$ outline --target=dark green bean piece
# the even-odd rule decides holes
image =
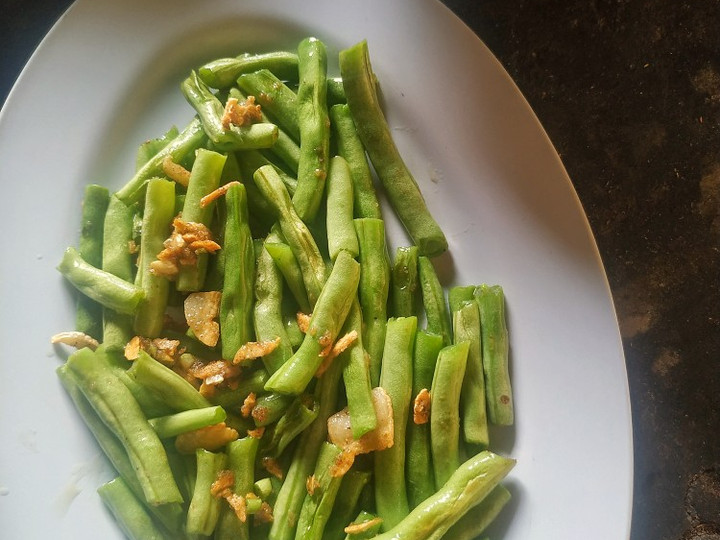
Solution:
[[[303,279],[302,271],[297,260],[294,255],[290,246],[279,241],[265,242],[265,248],[284,278],[285,282],[302,312],[308,314],[312,311]]]
[[[135,470],[146,500],[153,505],[178,502],[182,502],[182,497],[175,482],[167,460],[167,456],[160,440],[148,423],[142,411],[130,392],[114,374],[111,368],[102,358],[87,349],[82,349],[72,354],[68,361],[67,365],[80,389],[97,413],[122,443]]]
[[[382,520],[375,515],[362,510],[352,524],[364,524],[370,522],[374,522],[361,532],[355,533],[349,533],[345,536],[345,540],[368,540],[375,537],[379,533],[382,526]]]
[[[325,263],[314,239],[308,228],[300,218],[296,212],[285,187],[275,169],[271,166],[264,166],[257,170],[253,176],[255,183],[267,200],[273,207],[277,215],[282,233],[296,258],[301,269],[304,282],[311,308],[313,308],[325,283],[327,272]]]
[[[479,309],[476,302],[470,301],[453,313],[453,330],[455,344],[466,340],[469,344],[469,349],[465,376],[462,384],[461,397],[462,425],[465,442],[480,445],[483,449],[489,447],[489,439],[486,402],[486,397],[481,342],[481,326]]]
[[[375,537],[376,540],[413,540],[428,539],[439,540],[448,530],[454,524],[473,507],[482,501],[509,472],[515,464],[515,460],[503,457],[488,451],[484,451],[469,459],[458,468],[439,491],[419,505],[401,522],[391,529]]]
[[[413,316],[404,318],[392,318],[387,321],[387,331],[382,359],[382,367],[380,375],[380,385],[388,394],[392,403],[394,426],[394,441],[392,447],[376,452],[374,456],[375,478],[380,480],[375,483],[375,497],[378,515],[383,519],[383,530],[388,530],[400,522],[409,512],[404,464],[406,451],[405,434],[409,413],[409,407],[412,395],[412,372],[413,352],[417,327],[417,318]]]
[[[370,358],[370,370],[372,387],[377,386],[380,374],[380,367],[385,337],[385,329],[387,318],[387,302],[389,293],[390,279],[389,257],[387,252],[384,223],[381,219],[367,218],[354,220],[360,251],[361,275],[359,289],[359,297],[364,323],[363,344]]]
[[[409,504],[412,510],[436,491],[432,464],[432,456],[430,436],[430,423],[416,424],[413,418],[409,418],[406,433],[407,441],[405,470]],[[430,391],[438,355],[443,346],[443,337],[420,330],[416,333],[415,347],[413,357],[413,373],[412,394],[414,400],[422,389]]]
[[[219,518],[221,500],[212,495],[211,490],[212,483],[216,480],[219,472],[224,469],[227,457],[224,453],[213,453],[201,448],[196,450],[197,468],[197,473],[193,495],[188,509],[186,525],[186,529],[189,534],[195,534],[209,536],[213,533]]]
[[[346,103],[346,97],[341,77],[328,77],[326,82],[327,84],[327,100],[328,106],[332,106]]]
[[[121,442],[95,411],[80,389],[72,372],[64,363],[56,371],[63,386],[70,396],[78,412],[113,467],[139,499],[144,500],[144,492],[126,451]],[[154,506],[148,506],[150,510],[169,531],[179,535],[184,523],[184,511],[179,502]]]
[[[104,221],[109,202],[109,192],[107,188],[94,184],[86,185],[82,208],[82,224],[78,248],[79,255],[89,264],[97,268],[101,268],[103,260],[103,233]],[[91,336],[96,339],[102,339],[102,306],[93,300],[83,295],[78,295],[76,309],[76,330]]]
[[[249,214],[244,184],[238,184],[229,188],[225,196],[227,215],[224,239],[224,280],[220,308],[220,322],[222,357],[226,359],[232,359],[240,347],[254,338],[253,318],[255,275],[255,262],[254,245],[249,226]]]
[[[333,262],[341,250],[345,250],[355,257],[359,255],[359,248],[357,236],[353,222],[353,186],[348,163],[341,156],[336,156],[331,159],[327,182],[327,213],[326,222],[327,228],[328,248],[330,257]]]
[[[137,334],[147,337],[158,337],[162,330],[169,292],[169,281],[164,277],[153,274],[150,270],[151,264],[164,248],[163,243],[170,236],[171,226],[174,215],[174,204],[175,186],[173,182],[157,178],[148,181],[144,207],[139,266],[137,279],[145,294],[145,298],[140,305],[134,321],[134,329]]]
[[[256,277],[254,290],[255,302],[253,313],[253,320],[255,333],[257,341],[268,341],[280,338],[280,342],[277,348],[269,354],[263,356],[262,360],[268,373],[272,374],[278,369],[289,359],[293,352],[291,344],[282,315],[283,291],[283,285],[282,276],[271,255],[265,248],[262,242],[257,242],[255,246],[256,264]],[[277,237],[272,231],[266,239],[265,243]]]
[[[511,494],[503,485],[498,485],[476,506],[471,509],[457,522],[449,529],[444,537],[450,540],[472,540],[478,538],[493,521],[498,516],[500,512],[511,499]]]
[[[463,305],[469,302],[474,302],[474,294],[476,287],[472,285],[468,286],[456,286],[449,289],[448,296],[448,303],[451,314],[461,309]]]
[[[270,148],[276,142],[278,135],[278,128],[272,123],[254,123],[239,125],[231,124],[227,127],[222,120],[224,114],[225,106],[198,77],[194,70],[190,75],[181,85],[181,89],[187,101],[197,112],[202,124],[203,130],[218,150],[229,151],[260,148]]]
[[[486,386],[488,418],[493,424],[506,426],[514,423],[514,414],[512,390],[509,372],[509,345],[505,314],[505,301],[503,289],[497,285],[493,286],[481,285],[476,290],[475,295],[480,311],[482,338],[482,355]]]
[[[152,418],[147,421],[161,439],[170,438],[186,432],[217,424],[226,420],[226,413],[219,405],[200,409],[192,409],[161,417]]]
[[[315,400],[319,405],[319,412],[317,418],[301,435],[292,461],[279,492],[273,509],[274,519],[269,535],[270,540],[289,540],[293,538],[297,522],[306,493],[306,480],[314,469],[320,448],[327,436],[327,420],[336,410],[341,372],[341,366],[339,362],[333,362],[318,382],[315,389]]]
[[[212,224],[212,220],[215,206],[214,202],[205,207],[201,206],[201,199],[219,187],[222,173],[226,160],[226,156],[212,151],[201,148],[197,152],[190,176],[182,212],[182,221],[200,223],[210,228]],[[208,261],[208,253],[197,253],[197,263],[193,265],[180,265],[176,286],[179,291],[187,292],[203,290]]]
[[[284,51],[258,54],[252,54],[246,53],[234,58],[221,58],[211,61],[199,68],[198,73],[201,79],[211,88],[224,89],[232,86],[240,75],[244,73],[251,73],[265,68],[284,80],[296,80],[298,76],[298,60],[296,54]]]
[[[397,247],[396,254],[392,269],[392,293],[391,295],[393,316],[407,316],[416,315],[418,280],[418,250],[417,246],[411,246],[409,247]]]
[[[135,496],[123,479],[119,477],[101,486],[97,491],[103,501],[113,515],[119,527],[130,540],[165,540],[165,535],[155,524],[143,505]]]
[[[326,99],[327,91],[326,77],[327,71],[327,54],[324,44],[316,38],[306,38],[298,45],[298,58],[299,84],[297,96],[297,113],[300,138],[300,157],[297,176],[298,186],[292,200],[298,215],[306,224],[314,220],[320,206],[326,181],[329,162],[330,121],[328,115]]]
[[[164,148],[174,139],[180,134],[176,126],[172,126],[162,137],[147,140],[139,146],[136,157],[136,171],[140,170],[141,168]]]
[[[234,481],[233,492],[237,495],[244,497],[253,492],[255,472],[255,460],[260,440],[252,437],[246,437],[229,443],[226,448],[228,459],[227,467],[234,473]],[[250,533],[247,522],[241,522],[229,505],[223,504],[214,537],[215,540],[246,540],[250,538]]]
[[[357,515],[358,502],[362,491],[370,479],[371,473],[351,469],[342,477],[342,481],[338,491],[332,513],[326,525],[323,538],[327,540],[343,540],[345,536],[344,528],[352,522],[353,516]]]
[[[441,335],[446,346],[452,343],[451,323],[448,308],[445,297],[445,293],[440,283],[431,260],[421,255],[418,259],[418,269],[419,281],[422,294],[422,299],[426,315],[428,331]]]
[[[440,489],[450,477],[460,464],[459,444],[460,436],[460,395],[465,372],[470,343],[466,341],[443,348],[438,355],[431,391],[431,412],[430,416],[432,460],[436,489]]]
[[[359,303],[355,298],[351,307],[342,331],[343,335],[353,331],[357,332],[357,339],[340,355],[336,361],[340,362],[343,367],[343,378],[345,386],[353,438],[358,439],[363,435],[377,427],[377,419],[372,398],[370,372],[365,350],[362,341],[362,315]]]
[[[126,373],[140,384],[162,397],[169,406],[178,412],[189,409],[198,409],[212,406],[207,399],[203,396],[183,377],[154,359],[141,350],[137,359],[133,361],[132,365]]]
[[[360,218],[382,218],[381,208],[374,188],[372,175],[368,163],[363,144],[358,135],[348,105],[335,105],[330,108],[331,124],[337,145],[339,154],[346,160],[350,168],[353,182],[354,216]]]
[[[340,52],[340,69],[348,104],[358,132],[376,172],[384,187],[390,202],[413,241],[419,248],[421,255],[432,256],[438,255],[447,250],[447,241],[441,229],[431,215],[415,180],[403,161],[395,144],[380,106],[368,54],[367,42],[363,41]]]
[[[181,163],[187,158],[193,155],[195,151],[204,144],[207,139],[199,119],[195,118],[181,133],[154,156],[140,169],[126,185],[117,192],[116,196],[128,205],[138,201],[143,197],[147,181],[152,178],[163,174],[163,160],[168,156],[174,163]]]
[[[304,391],[316,372],[340,332],[356,294],[360,276],[360,265],[346,252],[342,252],[336,260],[330,275],[318,299],[309,322],[309,326],[302,344],[296,353],[277,371],[272,375],[265,386],[266,390],[297,395]]]
[[[265,394],[256,399],[256,403],[252,410],[252,416],[256,426],[260,427],[269,425],[277,421],[284,415],[288,408],[296,399],[292,396],[273,393]]]
[[[319,405],[313,401],[311,405],[306,403],[307,399],[302,396],[295,399],[275,425],[271,428],[269,433],[264,437],[261,446],[260,453],[264,456],[275,458],[279,457],[290,443],[312,423],[317,418],[319,411]]]
[[[83,260],[75,248],[69,247],[65,252],[61,261],[57,268],[69,282],[85,295],[106,307],[122,313],[131,314],[137,311],[139,305],[144,297],[143,291],[134,285],[111,274],[90,265]]]
[[[128,282],[133,282],[133,259],[130,249],[130,242],[132,238],[133,210],[127,206],[115,196],[111,196],[105,217],[103,235],[102,269]],[[109,309],[103,309],[103,327],[102,340],[106,347],[116,349],[122,349],[133,336],[133,318],[129,315],[117,313]]]
[[[291,197],[294,193],[297,186],[297,180],[286,173],[280,167],[276,165],[262,153],[257,150],[246,150],[244,151],[238,152],[239,158],[247,172],[252,176],[256,170],[263,166],[268,165],[273,166],[283,182]]]
[[[238,86],[245,94],[254,96],[256,100],[261,106],[264,112],[270,116],[278,125],[283,130],[296,141],[300,141],[300,132],[298,124],[298,98],[296,94],[267,69],[262,69],[255,72],[243,74],[237,79]]]
[[[333,476],[333,469],[337,459],[341,457],[342,449],[332,444],[326,442],[322,445],[313,476],[317,483],[316,487],[313,492],[306,495],[299,517],[295,536],[296,540],[322,540],[325,527],[333,507],[343,476]]]

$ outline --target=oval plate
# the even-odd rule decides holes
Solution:
[[[491,534],[506,540],[583,538],[587,540],[623,539],[629,536],[632,484],[632,442],[627,380],[618,329],[605,274],[584,213],[557,154],[519,90],[480,40],[444,6],[432,0],[359,1],[313,0],[299,4],[291,0],[141,1],[80,0],[65,14],[41,44],[17,82],[0,116],[0,183],[3,187],[4,254],[0,261],[0,365],[4,386],[1,396],[0,521],[6,538],[121,538],[94,490],[112,474],[53,373],[64,351],[52,349],[48,336],[74,327],[72,296],[55,268],[65,247],[77,243],[83,185],[95,181],[117,190],[132,174],[137,145],[174,125],[184,126],[193,114],[177,88],[190,69],[210,59],[250,51],[294,49],[301,38],[313,34],[328,44],[331,74],[337,74],[337,51],[366,38],[396,141],[450,242],[450,252],[436,261],[444,284],[500,283],[507,297],[517,421],[514,429],[494,432],[494,448],[519,460],[507,483],[515,496]],[[392,221],[387,226],[395,246],[407,242],[401,229]]]

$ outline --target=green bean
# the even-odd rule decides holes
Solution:
[[[265,386],[266,390],[289,394],[299,394],[305,389],[327,354],[330,347],[337,337],[347,316],[356,293],[360,276],[360,265],[346,252],[341,252],[336,261],[327,282],[323,288],[309,322],[309,326],[302,344],[296,353],[277,371],[271,376]]]
[[[416,315],[417,294],[418,284],[418,250],[417,246],[412,246],[408,247],[398,247],[396,253],[392,268],[392,292],[391,296],[393,316],[407,316]]]
[[[210,228],[215,204],[201,206],[201,199],[218,188],[223,169],[226,162],[226,156],[201,148],[197,153],[191,172],[182,211],[182,219],[186,222],[200,223]],[[197,263],[193,265],[180,265],[176,286],[178,290],[183,292],[198,291],[203,288],[207,271],[208,253],[197,253]]]
[[[511,494],[503,485],[498,485],[476,506],[471,509],[457,522],[449,529],[444,537],[450,540],[472,540],[477,538],[495,519],[511,498]]]
[[[296,399],[292,396],[274,393],[261,395],[257,400],[252,410],[252,416],[256,426],[260,427],[272,424],[280,419],[284,415],[288,408]]]
[[[145,294],[144,299],[140,305],[135,317],[134,329],[137,334],[148,337],[156,337],[160,335],[163,326],[169,291],[169,281],[164,277],[153,274],[150,270],[151,264],[164,248],[163,244],[170,234],[171,225],[174,215],[174,203],[175,183],[166,180],[155,178],[148,181],[144,209],[138,274],[137,279]]]
[[[78,412],[113,467],[133,491],[138,498],[145,499],[143,489],[123,445],[112,430],[108,427],[85,397],[79,387],[75,377],[66,364],[62,364],[56,371],[63,386],[70,396]],[[151,511],[168,530],[177,534],[182,530],[184,511],[180,503],[172,503],[149,507]]]
[[[380,374],[380,367],[385,337],[385,329],[387,318],[387,303],[390,283],[390,271],[385,236],[385,229],[383,220],[371,218],[363,218],[354,220],[360,251],[361,272],[359,290],[359,297],[364,323],[363,344],[370,358],[371,386],[377,386]]]
[[[447,241],[441,229],[431,215],[415,180],[402,159],[392,137],[379,103],[368,54],[367,43],[363,41],[340,52],[340,69],[348,104],[359,135],[365,147],[376,172],[384,187],[390,202],[413,241],[419,248],[421,255],[432,256],[438,255],[447,249]]]
[[[323,538],[327,540],[343,540],[345,537],[344,528],[349,525],[356,514],[359,499],[362,491],[370,479],[371,473],[351,469],[342,477],[342,481],[339,488],[332,513],[326,525]]]
[[[186,524],[186,529],[189,534],[195,534],[209,536],[213,533],[219,517],[221,500],[212,495],[211,490],[212,483],[216,480],[218,474],[225,466],[227,456],[223,453],[214,453],[201,448],[196,450],[197,466],[197,473],[193,495],[188,510]]]
[[[239,158],[251,178],[253,173],[261,167],[267,165],[273,166],[283,182],[291,197],[294,193],[297,186],[297,180],[283,171],[283,169],[276,165],[262,153],[257,150],[246,150],[238,153]]]
[[[330,258],[334,261],[341,250],[345,250],[355,257],[359,255],[359,247],[357,237],[353,223],[353,187],[348,163],[341,156],[336,156],[331,159],[327,183],[327,216],[326,220],[328,244]]]
[[[246,53],[234,58],[222,58],[211,61],[199,68],[198,74],[205,83],[212,88],[223,89],[232,86],[240,75],[244,73],[251,73],[265,68],[283,79],[297,80],[298,60],[296,54],[284,51],[279,51],[260,54],[252,54]]]
[[[255,302],[253,313],[253,323],[257,341],[268,341],[280,338],[280,342],[277,348],[270,353],[263,356],[262,360],[268,373],[272,374],[283,365],[292,354],[292,348],[282,315],[283,291],[282,275],[275,264],[270,254],[265,248],[262,242],[258,242],[255,246],[256,264],[256,277],[254,290]],[[264,242],[275,238],[276,234],[270,233]]]
[[[347,103],[341,77],[328,77],[326,82],[327,86],[327,100],[328,106]]]
[[[136,157],[136,171],[140,170],[141,168],[164,148],[174,139],[180,134],[176,126],[172,126],[162,137],[147,140],[139,146]]]
[[[342,481],[342,476],[334,476],[333,471],[336,460],[341,457],[342,450],[333,444],[325,442],[321,448],[313,476],[318,485],[312,492],[306,495],[298,521],[295,540],[319,540],[323,539],[323,533],[333,507],[338,490]]]
[[[345,540],[368,540],[375,537],[379,533],[382,526],[382,520],[377,518],[374,514],[362,510],[352,524],[363,524],[372,521],[374,523],[361,532],[353,533],[349,533],[345,536]]]
[[[198,409],[211,406],[207,399],[203,396],[183,377],[154,359],[141,350],[137,359],[133,361],[132,366],[127,370],[128,375],[142,385],[162,397],[171,408],[179,412],[188,409]]]
[[[308,401],[304,396],[300,396],[293,401],[276,424],[271,427],[269,432],[263,439],[260,452],[264,456],[275,458],[279,457],[291,442],[301,433],[317,418],[319,411],[319,405],[313,401],[311,405],[304,402]]]
[[[161,417],[148,419],[149,423],[161,439],[171,438],[184,433],[223,422],[226,418],[226,412],[219,406],[212,406],[207,408],[197,409],[192,409]]]
[[[87,263],[96,268],[101,268],[103,259],[103,231],[104,221],[109,202],[109,192],[107,188],[97,185],[91,184],[86,186],[82,207],[82,224],[78,248],[79,254]],[[76,330],[98,339],[102,338],[102,306],[93,300],[83,295],[79,295],[76,304]]]
[[[381,208],[376,194],[370,169],[363,144],[358,135],[348,105],[335,105],[330,108],[331,123],[338,148],[338,152],[347,162],[350,168],[353,183],[354,215],[359,218],[382,218]]]
[[[300,266],[311,308],[313,308],[320,294],[326,279],[326,268],[325,263],[312,235],[306,226],[295,211],[287,191],[275,169],[271,166],[264,166],[257,170],[253,176],[255,183],[277,214],[281,230],[287,241]]]
[[[255,275],[255,260],[254,247],[249,225],[249,215],[245,187],[240,183],[229,188],[225,197],[227,213],[223,251],[225,259],[224,280],[220,308],[220,323],[222,358],[232,359],[240,347],[254,338],[253,318]]]
[[[298,124],[298,96],[279,79],[267,69],[262,69],[257,71],[240,75],[237,80],[238,87],[248,95],[253,95],[264,110],[278,125],[282,129],[296,141],[300,141],[300,132]]]
[[[441,489],[414,509],[404,520],[391,529],[375,537],[378,540],[412,540],[421,539],[438,540],[464,515],[486,497],[514,466],[515,460],[503,457],[488,451],[483,451],[463,463],[452,475]]]
[[[451,314],[460,310],[463,306],[465,304],[469,302],[474,302],[474,294],[476,287],[472,285],[468,286],[456,286],[451,288],[448,293],[448,301],[450,312]]]
[[[115,195],[128,205],[138,201],[143,197],[146,185],[149,179],[163,174],[163,162],[166,157],[170,157],[173,162],[178,163],[193,155],[195,151],[204,144],[207,139],[199,119],[195,118],[177,137],[170,142],[141,168],[135,174],[124,187],[119,190]]]
[[[462,385],[461,396],[462,426],[464,438],[466,442],[479,445],[483,448],[489,447],[489,438],[487,417],[486,400],[481,341],[481,328],[480,315],[477,303],[473,301],[465,304],[453,313],[453,329],[455,344],[464,341],[470,342],[465,375]]]
[[[406,433],[407,441],[405,470],[409,504],[412,510],[436,491],[432,463],[432,456],[429,423],[416,424],[412,418],[408,420]],[[443,346],[442,336],[419,330],[416,334],[413,364],[412,396],[417,397],[421,390],[426,389],[430,391],[438,355]]]
[[[178,502],[182,502],[182,497],[172,475],[162,443],[148,423],[142,411],[130,392],[114,374],[109,365],[88,349],[82,349],[72,354],[67,364],[84,396],[91,404],[97,413],[122,443],[135,470],[146,500],[152,505]]]
[[[276,266],[284,277],[285,282],[302,312],[308,314],[311,312],[311,308],[304,282],[302,270],[289,245],[279,241],[265,242],[265,248]]]
[[[113,515],[120,528],[130,540],[164,540],[166,535],[157,527],[143,505],[135,496],[123,479],[119,477],[101,486],[97,491],[103,501]]]
[[[226,448],[228,459],[228,467],[234,474],[234,481],[233,492],[237,495],[244,497],[253,491],[255,471],[255,460],[260,440],[252,437],[246,437],[229,443]],[[229,505],[223,505],[215,533],[214,540],[245,540],[250,538],[250,533],[247,522],[241,522]],[[251,500],[247,500],[248,505]]]
[[[409,512],[404,466],[405,458],[405,434],[412,388],[412,359],[418,318],[414,317],[392,318],[388,320],[380,377],[380,385],[390,397],[392,404],[394,427],[394,437],[392,447],[375,453],[374,462],[375,478],[380,480],[375,483],[375,496],[378,515],[383,519],[383,530],[388,530],[401,521]]]
[[[90,265],[83,260],[75,248],[70,247],[65,251],[61,261],[57,268],[64,277],[83,294],[96,301],[105,307],[122,313],[131,314],[135,312],[144,296],[143,291],[134,285],[111,274]]]
[[[227,151],[260,148],[269,148],[276,142],[278,135],[278,127],[271,123],[255,123],[239,125],[231,124],[226,127],[223,123],[224,105],[198,77],[196,72],[192,71],[190,75],[181,85],[181,89],[187,101],[197,112],[205,132],[217,149]]]
[[[459,444],[460,432],[460,414],[459,409],[461,389],[465,373],[470,342],[465,341],[444,348],[439,352],[431,389],[431,412],[430,416],[432,460],[436,489],[440,489],[450,477],[460,464]]]
[[[115,196],[111,196],[109,202],[104,222],[102,261],[102,269],[126,281],[133,282],[133,260],[130,251],[130,242],[132,238],[133,211]],[[133,318],[126,314],[121,314],[109,309],[103,309],[103,325],[102,342],[109,348],[122,349],[132,337]]]
[[[253,493],[263,500],[267,500],[271,498],[273,491],[273,487],[271,478],[263,478],[255,482],[253,486]]]
[[[418,259],[418,268],[419,280],[427,322],[427,327],[430,332],[438,334],[442,336],[445,345],[452,343],[452,338],[450,317],[444,291],[430,259],[421,255]]]
[[[509,351],[508,334],[505,316],[505,301],[502,287],[498,286],[481,285],[476,289],[475,296],[479,306],[482,332],[482,355],[486,386],[488,420],[497,425],[512,425],[514,421],[512,390],[509,372],[509,362],[508,355]]]
[[[300,138],[300,158],[298,166],[298,186],[292,200],[299,216],[304,222],[309,223],[314,220],[321,203],[329,164],[329,145],[330,123],[328,115],[326,99],[327,91],[326,77],[327,69],[327,54],[324,44],[316,38],[306,38],[298,45],[298,60],[299,82],[297,97],[297,113]]]
[[[301,435],[292,460],[284,481],[278,493],[274,508],[274,520],[269,535],[270,540],[288,540],[294,537],[294,533],[306,492],[306,481],[308,476],[312,474],[320,448],[327,435],[327,420],[335,412],[339,390],[339,381],[341,374],[341,366],[339,362],[333,362],[318,382],[315,389],[315,401],[320,404],[317,418]]]
[[[369,367],[366,358],[366,354],[362,342],[362,315],[359,303],[355,298],[348,314],[342,333],[346,334],[352,331],[357,332],[357,339],[337,359],[343,367],[343,378],[345,386],[353,438],[358,439],[363,435],[377,427],[377,420],[372,398]]]

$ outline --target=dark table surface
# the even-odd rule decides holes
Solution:
[[[715,0],[678,1],[642,0],[444,0],[446,4],[472,28],[500,60],[531,104],[562,158],[589,219],[603,259],[614,298],[624,345],[631,396],[634,431],[635,465],[632,540],[720,540],[720,256],[720,3]],[[14,81],[37,44],[69,4],[68,0],[0,0],[0,104],[4,101]]]

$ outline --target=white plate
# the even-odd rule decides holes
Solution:
[[[499,448],[519,459],[509,483],[515,496],[492,537],[508,540],[554,539],[616,540],[629,536],[632,483],[631,421],[624,360],[608,284],[586,218],[556,152],[518,89],[479,39],[441,4],[428,0],[218,1],[79,0],[50,32],[21,75],[0,117],[0,179],[4,233],[0,273],[0,405],[0,520],[3,538],[120,538],[94,491],[111,473],[55,378],[54,369],[61,361],[47,340],[51,334],[73,327],[73,306],[67,288],[54,268],[66,246],[77,242],[83,185],[95,181],[117,189],[130,177],[138,144],[176,124],[182,127],[192,116],[177,87],[190,68],[212,58],[253,50],[292,48],[306,35],[317,35],[329,45],[331,70],[337,73],[337,51],[366,37],[399,146],[449,239],[451,252],[440,264],[445,284],[501,283],[507,296],[517,414],[516,428],[498,437]],[[402,233],[391,225],[394,240],[403,242]]]

